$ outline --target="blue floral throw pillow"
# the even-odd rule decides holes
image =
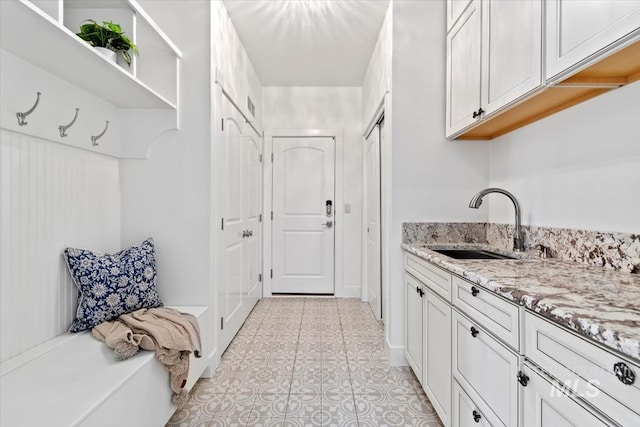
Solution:
[[[82,249],[67,248],[64,252],[69,271],[78,289],[78,306],[76,316],[71,325],[70,332],[78,332],[90,329],[105,321],[109,321],[121,315],[135,311],[141,308],[151,308],[163,306],[156,287],[156,276],[155,253],[153,241],[150,237],[140,245],[129,248],[115,254],[105,254]]]

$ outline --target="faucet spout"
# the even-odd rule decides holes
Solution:
[[[473,196],[469,204],[470,208],[478,209],[482,203],[483,197],[491,193],[497,193],[505,195],[511,200],[514,205],[515,211],[515,226],[514,245],[513,250],[520,252],[525,250],[524,245],[524,240],[521,227],[521,213],[519,203],[513,194],[501,188],[487,188],[480,191]]]

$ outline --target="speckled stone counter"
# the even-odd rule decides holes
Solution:
[[[483,248],[505,253],[490,246],[480,244],[441,244],[427,245],[416,243],[403,243],[402,248],[453,273],[496,293],[584,336],[600,343],[640,362],[640,275],[586,266],[564,260],[552,259],[527,258],[527,254],[519,255],[525,258],[510,260],[460,260],[447,257],[429,249],[464,247]]]

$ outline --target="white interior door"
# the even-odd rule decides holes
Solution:
[[[218,283],[219,343],[222,351],[226,348],[261,295],[261,268],[262,262],[260,213],[262,192],[261,179],[261,166],[262,140],[246,123],[243,117],[224,95],[221,102],[221,121],[219,176],[219,208],[222,219],[221,230],[218,241]]]
[[[244,240],[243,260],[245,277],[244,284],[244,291],[251,307],[257,302],[262,293],[262,281],[261,277],[262,269],[262,236],[261,217],[262,195],[262,173],[261,169],[262,139],[247,125],[247,134],[243,139],[243,166],[245,183],[242,196],[244,200],[243,207],[244,228],[248,233]]]
[[[366,256],[367,299],[376,318],[380,320],[382,311],[381,272],[381,247],[380,240],[381,236],[380,215],[380,125],[376,125],[366,140],[365,146],[366,158],[366,210],[367,214]]]
[[[244,121],[239,113],[223,95],[221,105],[222,125],[220,153],[222,157],[220,176],[221,201],[222,231],[219,246],[221,260],[218,264],[220,271],[220,279],[218,283],[218,313],[221,319],[219,324],[221,349],[225,349],[235,334],[233,324],[241,322],[240,318],[243,299],[243,283],[245,279],[243,275],[243,207],[242,190],[243,186],[242,153]]]
[[[317,294],[334,294],[334,210],[335,140],[331,137],[273,137],[273,144],[273,251],[272,260],[273,270],[272,293]]]

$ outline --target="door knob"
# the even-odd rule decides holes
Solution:
[[[328,228],[332,228],[333,226],[333,221],[328,221],[322,224],[322,225],[327,227]]]

